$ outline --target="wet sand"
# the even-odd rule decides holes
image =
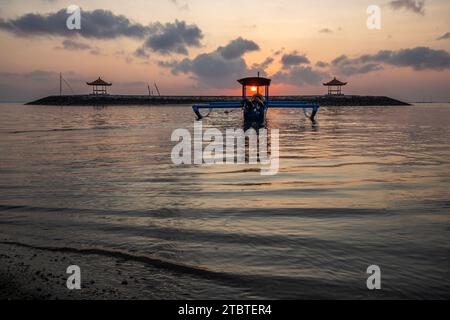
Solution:
[[[109,258],[97,256],[93,257],[86,257],[82,255],[53,252],[22,247],[14,245],[0,244],[0,299],[4,300],[31,299],[47,300],[64,299],[130,299],[138,298],[130,294],[129,290],[136,287],[136,284],[144,281],[122,273],[120,268],[111,270],[103,267],[101,274],[97,275],[91,270],[103,265],[110,265],[117,262]],[[81,265],[86,265],[88,270],[82,269],[82,290],[69,290],[66,285],[67,278],[71,275],[66,273],[66,268],[75,261]],[[88,266],[95,260],[94,266]],[[114,280],[104,281],[109,278]]]
[[[212,284],[210,280],[159,269],[147,263],[120,258],[120,254],[107,256],[99,254],[67,252],[62,248],[54,247],[47,249],[39,249],[26,244],[17,243],[4,238],[0,242],[0,300],[127,300],[196,299],[209,299],[213,298],[203,289]],[[70,275],[65,272],[70,265],[78,265],[81,270],[81,290],[68,290],[66,283]],[[241,289],[237,288],[231,289],[216,282],[215,286],[224,286],[217,294],[221,299],[229,299],[239,297],[244,297]]]

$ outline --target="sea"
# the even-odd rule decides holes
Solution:
[[[349,107],[321,107],[314,125],[299,109],[268,110],[267,130],[279,129],[279,171],[273,175],[261,175],[261,164],[174,164],[171,155],[176,142],[170,139],[175,129],[185,129],[193,133],[195,118],[189,105],[139,106],[30,106],[4,102],[0,107],[0,241],[20,243],[29,247],[74,250],[120,258],[132,275],[142,273],[142,263],[147,271],[148,286],[135,288],[151,299],[448,299],[450,292],[450,104],[422,103],[409,106]],[[215,128],[222,132],[229,128],[243,128],[242,112],[213,111],[202,123],[204,129]],[[378,266],[381,289],[369,290],[370,266]]]

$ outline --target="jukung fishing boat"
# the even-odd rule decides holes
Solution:
[[[245,124],[253,126],[261,126],[265,125],[267,112],[269,108],[294,108],[303,109],[305,114],[314,124],[315,118],[320,106],[316,104],[305,103],[300,101],[271,101],[269,93],[269,88],[271,83],[271,79],[260,77],[258,73],[258,77],[249,77],[237,80],[242,86],[242,100],[235,102],[213,102],[202,104],[196,104],[192,106],[194,112],[199,120],[207,116],[215,109],[242,109],[244,122]],[[200,112],[201,109],[208,109],[209,111],[207,115],[202,115]],[[311,110],[310,114],[307,113],[307,109]],[[264,95],[260,93],[262,88]],[[250,91],[250,95],[246,94]]]

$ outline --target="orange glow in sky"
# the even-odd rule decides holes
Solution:
[[[230,0],[218,1],[194,0],[162,1],[134,0],[131,7],[127,1],[109,0],[77,0],[82,19],[80,30],[68,30],[64,17],[69,1],[16,0],[12,1],[1,1],[0,20],[0,42],[6,50],[0,50],[0,101],[26,101],[58,93],[60,72],[76,94],[85,94],[91,92],[85,83],[101,77],[114,85],[110,88],[111,94],[148,94],[148,84],[156,83],[162,95],[241,95],[241,88],[235,80],[258,75],[272,79],[271,94],[276,95],[326,95],[327,89],[321,84],[335,78],[348,83],[342,90],[345,95],[385,95],[408,101],[450,101],[450,4],[448,0],[426,0],[421,11],[407,6],[408,1],[398,1],[403,7],[392,7],[389,1],[381,1],[381,29],[369,29],[367,25],[369,1],[351,0],[338,3],[332,0],[309,1],[297,0],[249,0],[242,2]],[[72,90],[63,85],[63,93],[71,94]],[[259,88],[250,86],[250,92],[256,93]]]

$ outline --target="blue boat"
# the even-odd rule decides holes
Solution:
[[[253,126],[265,126],[267,112],[269,108],[296,108],[303,109],[308,118],[314,123],[315,121],[315,117],[320,107],[318,104],[312,104],[299,101],[271,101],[269,93],[269,88],[272,80],[262,77],[257,77],[249,77],[238,80],[238,81],[242,86],[242,100],[239,102],[214,102],[202,104],[196,104],[192,106],[193,110],[197,117],[197,120],[200,120],[208,115],[213,109],[242,109],[243,115],[244,123]],[[209,111],[207,115],[203,116],[200,112],[201,109],[208,109]],[[312,110],[310,114],[305,111],[308,109]]]

